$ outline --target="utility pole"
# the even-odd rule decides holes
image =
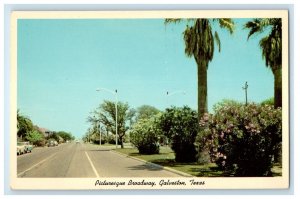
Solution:
[[[244,87],[241,88],[245,90],[246,103],[246,107],[248,103],[247,95],[247,91],[248,87],[247,80]]]

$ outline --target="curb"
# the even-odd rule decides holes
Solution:
[[[133,159],[144,163],[152,166],[155,167],[166,170],[179,175],[186,177],[195,177],[195,176],[173,169],[169,167],[165,167],[158,164],[157,164],[138,158],[128,155],[125,154],[114,150],[109,150],[117,154]]]

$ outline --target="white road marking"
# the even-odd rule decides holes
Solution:
[[[99,177],[98,173],[93,164],[87,152],[85,150],[85,153],[93,170],[97,178],[99,178]]]
[[[55,153],[50,156],[46,158],[34,165],[24,171],[19,173],[20,174],[17,174],[18,177],[31,170],[41,164],[49,159],[58,153],[57,151],[56,153]]]

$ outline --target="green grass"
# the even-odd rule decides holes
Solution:
[[[115,146],[115,144],[104,143],[104,145],[102,142],[101,146]],[[100,144],[98,143],[88,143],[92,145],[100,146]]]
[[[155,154],[149,155],[139,154],[137,149],[133,148],[115,149],[117,151],[124,154],[138,158],[167,167],[196,176],[213,176],[217,177],[222,175],[222,171],[218,171],[216,164],[212,163],[204,165],[200,165],[196,163],[179,163],[175,162],[175,156],[173,151],[168,147],[160,147],[160,152],[159,154]]]
[[[175,155],[173,151],[168,147],[160,147],[160,153],[158,154],[153,154],[149,155],[139,154],[137,149],[133,148],[115,149],[114,150],[127,155],[142,159],[146,161],[158,164],[162,166],[171,168],[194,176],[203,177],[220,177],[229,176],[224,174],[223,173],[222,171],[218,169],[217,165],[214,163],[210,163],[201,165],[197,163],[179,163],[175,162]],[[276,163],[272,169],[272,171],[274,176],[282,176],[282,169],[280,165]]]

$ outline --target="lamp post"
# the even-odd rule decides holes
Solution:
[[[115,95],[115,107],[116,115],[115,122],[115,126],[116,136],[115,134],[116,138],[116,149],[118,145],[117,135],[118,135],[117,121],[118,117],[117,103],[118,103],[117,93],[117,89],[116,88],[115,92],[111,90],[104,88],[100,88],[96,89],[97,92],[101,91],[105,91],[110,93],[114,95]]]
[[[247,93],[248,85],[246,80],[245,86],[241,88],[245,90],[245,93],[246,103],[245,103],[247,107],[248,102]]]

